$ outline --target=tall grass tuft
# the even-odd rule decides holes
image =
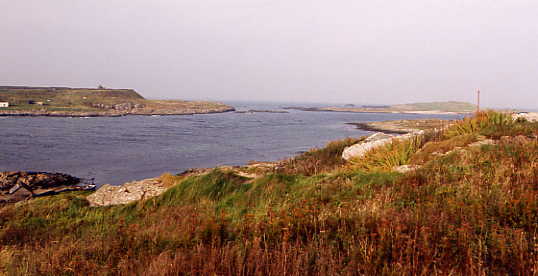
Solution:
[[[510,126],[515,121],[510,114],[506,113],[502,113],[489,111],[479,113],[475,116],[466,118],[450,127],[444,133],[445,137],[450,138],[462,135],[479,134],[483,129],[495,127],[498,128]]]
[[[421,135],[417,135],[407,139],[394,139],[392,142],[380,147],[373,149],[363,156],[359,158],[355,158],[351,160],[351,167],[355,169],[367,171],[390,171],[395,167],[409,164],[412,156],[422,147],[426,140],[425,136]]]

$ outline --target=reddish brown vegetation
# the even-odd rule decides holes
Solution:
[[[505,137],[492,145],[468,148],[428,160],[422,169],[404,175],[390,172],[366,173],[359,171],[339,170],[339,161],[331,160],[323,173],[312,173],[312,169],[291,168],[299,174],[275,173],[250,181],[228,172],[215,171],[203,176],[190,177],[175,185],[158,198],[121,207],[89,208],[82,194],[71,194],[33,200],[23,204],[6,206],[0,209],[0,266],[7,274],[80,275],[335,275],[534,275],[538,272],[538,143],[535,137],[538,128],[527,122],[511,122],[518,131],[525,129],[527,136]],[[442,144],[442,151],[447,151],[446,144]]]

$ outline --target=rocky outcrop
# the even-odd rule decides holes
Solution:
[[[364,156],[367,152],[375,148],[391,143],[394,136],[388,134],[380,133],[375,133],[367,138],[364,142],[359,143],[345,148],[342,154],[342,158],[346,160],[350,160],[352,158],[356,158]]]
[[[469,143],[468,147],[481,147],[487,145],[494,145],[496,142],[494,140],[490,139],[482,139],[478,141],[470,144]]]
[[[0,116],[19,116],[36,117],[40,116],[47,117],[118,117],[132,115],[185,115],[204,114],[221,113],[235,111],[235,108],[228,106],[223,106],[211,108],[158,108],[140,107],[129,109],[124,109],[126,106],[118,106],[117,109],[104,109],[97,111],[55,111],[46,109],[36,110],[0,110]]]
[[[90,206],[105,206],[125,204],[154,197],[160,195],[173,185],[163,183],[162,177],[152,178],[136,181],[128,182],[118,186],[106,184],[102,186],[94,193],[88,196],[87,199],[90,203]],[[251,180],[265,175],[270,172],[272,172],[276,169],[277,163],[273,162],[259,162],[252,161],[248,165],[242,166],[222,166],[215,168],[195,168],[186,170],[182,173],[175,175],[181,179],[185,179],[194,176],[201,176],[217,169],[224,172],[230,172],[240,177]]]
[[[126,115],[118,111],[113,110],[95,111],[53,111],[44,109],[42,110],[0,110],[0,116],[14,116],[37,117],[120,117]]]
[[[415,165],[403,165],[395,167],[394,166],[393,170],[400,173],[407,173],[413,171],[415,171],[421,168],[421,166]]]
[[[528,121],[534,122],[538,121],[538,112],[521,112],[513,114],[513,118],[516,119],[524,119]]]
[[[91,190],[96,187],[92,184],[81,183],[81,179],[66,174],[58,173],[34,172],[16,171],[14,172],[0,172],[0,203],[12,203],[34,197],[57,194],[62,192],[84,190]]]
[[[3,108],[0,111],[0,116],[37,116],[60,117],[117,117],[131,115],[185,115],[202,114],[219,113],[235,111],[234,107],[218,103],[206,102],[172,101],[158,100],[142,100],[138,103],[134,102],[127,102],[115,104],[92,103],[86,104],[86,108],[74,108],[71,106],[62,106],[63,110],[49,109],[49,107],[44,107],[37,109],[25,109]]]
[[[138,181],[134,181],[123,184],[119,186],[114,186],[107,184],[102,186],[94,193],[88,196],[87,199],[90,203],[90,206],[107,206],[112,205],[127,204],[135,201],[142,200],[157,196],[164,192],[166,188],[160,180],[159,178],[151,178]]]
[[[390,134],[405,134],[412,133],[423,130],[428,130],[439,131],[447,128],[454,124],[457,121],[450,120],[428,119],[423,119],[419,120],[396,120],[386,121],[372,122],[352,123],[348,123],[348,124],[356,126],[358,129],[370,131],[380,132]]]
[[[342,154],[342,159],[349,160],[353,158],[358,158],[363,157],[367,153],[372,150],[379,147],[389,144],[396,140],[402,141],[403,140],[407,140],[422,134],[425,132],[423,131],[416,131],[416,132],[398,136],[393,136],[388,134],[380,133],[376,133],[367,138],[365,141],[345,148]]]
[[[91,103],[90,106],[94,108],[105,109],[111,109],[119,111],[130,111],[133,109],[143,108],[146,106],[143,104],[127,102],[126,103],[114,104],[109,105],[101,103]]]

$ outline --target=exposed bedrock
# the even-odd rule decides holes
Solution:
[[[63,192],[85,190],[93,190],[95,185],[88,183],[82,183],[83,181],[79,178],[69,175],[61,173],[33,172],[27,171],[14,171],[10,172],[0,172],[0,203],[12,203],[34,197],[57,194]]]

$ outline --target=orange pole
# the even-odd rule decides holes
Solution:
[[[477,92],[477,113],[481,112],[480,111],[480,89],[478,89]]]

